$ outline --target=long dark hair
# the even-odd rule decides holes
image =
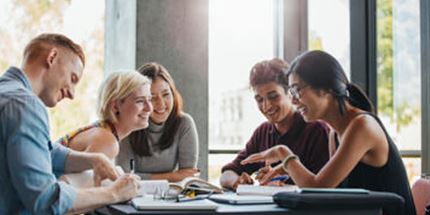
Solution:
[[[349,82],[339,62],[331,55],[323,51],[316,50],[306,52],[294,59],[287,73],[287,80],[290,74],[295,74],[312,88],[317,90],[322,89],[331,92],[338,102],[341,115],[342,115],[346,112],[345,100],[353,106],[369,112],[374,113],[374,109],[373,105],[369,99],[359,86]]]
[[[153,81],[157,78],[160,78],[167,82],[171,90],[173,97],[174,102],[172,111],[166,121],[164,126],[164,130],[161,136],[158,144],[161,150],[168,148],[173,144],[174,135],[179,127],[180,119],[182,115],[183,105],[182,97],[176,88],[175,84],[173,79],[165,67],[158,63],[152,62],[142,65],[137,71],[142,74],[146,76]],[[148,133],[147,129],[143,129],[130,133],[129,138],[132,150],[137,154],[141,156],[152,156],[152,150],[150,150],[148,139]]]

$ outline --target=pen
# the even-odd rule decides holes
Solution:
[[[130,159],[130,164],[129,162],[130,166],[130,173],[133,174],[134,174],[134,170],[135,166],[134,159]]]
[[[284,181],[290,178],[289,177],[288,175],[283,175],[281,176],[275,177],[270,180],[271,182],[276,181]]]

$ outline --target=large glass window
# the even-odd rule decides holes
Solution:
[[[76,97],[73,101],[67,100],[61,102],[54,108],[49,109],[51,134],[51,138],[54,140],[68,132],[84,125],[95,119],[95,106],[98,87],[103,78],[104,26],[104,0],[93,1],[79,0],[48,0],[30,1],[0,0],[0,75],[10,66],[20,66],[24,46],[34,37],[41,33],[48,32],[55,32],[64,34],[82,46],[87,57],[87,60],[83,76],[76,90]]]
[[[275,14],[274,1],[248,0],[215,0],[209,2],[209,122],[209,150],[223,149],[242,149],[254,130],[264,119],[260,113],[254,100],[252,90],[249,89],[249,73],[252,66],[259,61],[273,58],[275,51]],[[221,165],[231,161],[234,156],[224,155],[209,156],[209,179],[218,184]]]
[[[399,149],[410,156],[416,155],[418,158],[421,147],[421,101],[420,36],[420,9],[419,0],[377,0],[377,78],[378,114],[386,126],[388,131],[393,138]],[[408,170],[409,178],[411,179],[420,174],[420,162],[416,162],[417,159],[403,159]]]
[[[349,11],[349,0],[327,0],[323,1],[319,0],[308,0],[308,44],[309,50],[323,50],[331,54],[338,60],[349,77],[350,71],[350,34]]]

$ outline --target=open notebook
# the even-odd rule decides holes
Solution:
[[[177,202],[173,200],[164,200],[156,199],[151,195],[145,195],[140,197],[134,198],[131,201],[132,205],[138,210],[216,210],[219,205],[210,200],[206,199],[191,201],[181,202]]]

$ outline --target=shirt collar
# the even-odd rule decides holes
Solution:
[[[20,69],[16,67],[11,67],[6,71],[5,76],[10,78],[19,80],[28,90],[32,91],[32,88],[30,83],[27,77],[24,72]]]
[[[285,134],[281,135],[276,129],[275,125],[274,124],[270,124],[272,125],[269,131],[270,133],[275,134],[276,134],[281,137],[291,135],[293,135],[298,132],[300,133],[303,128],[306,124],[306,123],[300,113],[296,112],[295,111],[292,117],[293,117],[293,122],[291,127]]]

